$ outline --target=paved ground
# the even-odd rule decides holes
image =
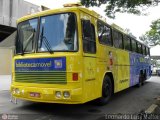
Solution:
[[[104,116],[108,114],[136,114],[140,111],[149,107],[153,102],[157,96],[160,96],[160,77],[152,77],[150,80],[146,81],[146,84],[140,88],[134,87],[128,89],[118,93],[114,95],[110,103],[104,106],[96,106],[91,103],[88,103],[80,105],[70,105],[54,104],[38,103],[23,101],[19,100],[17,105],[15,104],[10,103],[10,96],[9,91],[0,91],[0,112],[1,114],[18,115],[16,116],[9,116],[12,117],[17,117],[21,120],[21,119],[26,120],[32,119],[33,120],[85,120],[101,120],[105,118]],[[1,116],[0,115],[0,120],[1,120]]]

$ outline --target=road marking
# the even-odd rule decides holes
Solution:
[[[145,112],[150,114],[155,112],[156,108],[157,110],[158,105],[154,104],[152,104]]]
[[[40,118],[34,119],[37,120],[47,120],[45,119],[51,117],[51,115],[47,115],[45,116],[44,116]]]

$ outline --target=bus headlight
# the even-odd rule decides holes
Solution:
[[[15,94],[15,89],[13,88],[12,90],[12,94]]]
[[[55,94],[55,95],[57,98],[61,98],[62,96],[61,92],[60,91],[56,91]]]
[[[20,94],[20,92],[19,88],[13,88],[12,90],[12,94]]]
[[[70,92],[68,91],[64,91],[63,94],[64,98],[69,98],[70,96]]]
[[[20,94],[20,90],[17,88],[16,87],[15,92],[16,94]]]

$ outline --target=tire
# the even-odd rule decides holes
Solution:
[[[143,74],[142,85],[146,84],[145,83],[146,77],[146,73]]]
[[[111,80],[109,76],[105,76],[104,81],[103,79],[102,92],[102,97],[98,98],[96,102],[98,105],[104,105],[108,103],[111,98],[113,91],[112,84]]]
[[[144,83],[144,79],[143,74],[140,73],[139,77],[139,81],[137,85],[137,87],[141,87]]]

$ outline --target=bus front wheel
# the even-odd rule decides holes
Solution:
[[[111,80],[109,76],[105,76],[104,81],[103,79],[102,92],[102,97],[98,99],[98,103],[99,105],[103,105],[107,104],[110,99],[112,95],[112,84]]]

